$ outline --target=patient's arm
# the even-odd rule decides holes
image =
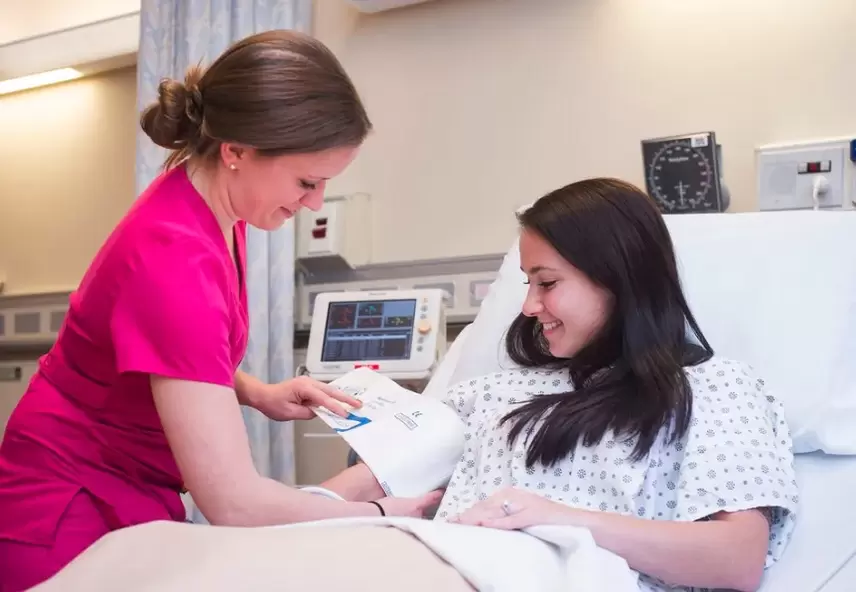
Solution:
[[[489,381],[489,376],[481,376],[454,385],[448,388],[445,394],[440,400],[445,404],[456,412],[462,421],[466,422],[469,417],[474,411],[476,398],[480,392],[484,392],[483,388]]]
[[[769,538],[769,522],[764,513],[757,509],[737,512],[714,514],[709,521],[687,522],[643,519],[604,512],[576,511],[568,514],[567,523],[588,528],[598,545],[624,558],[631,568],[674,585],[754,592],[759,588],[764,570]]]
[[[521,529],[531,526],[548,524],[577,526],[589,529],[598,545],[624,558],[632,569],[674,585],[753,592],[758,589],[764,569],[770,531],[769,517],[761,509],[714,514],[710,520],[694,522],[644,519],[612,513],[576,509],[519,489],[506,489],[477,504],[452,521],[466,524],[505,529]],[[510,516],[502,509],[507,500]]]
[[[365,501],[381,499],[386,495],[371,471],[364,463],[360,462],[345,470],[322,484],[323,487],[332,491],[349,501]]]

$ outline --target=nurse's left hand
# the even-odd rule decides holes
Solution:
[[[304,376],[286,380],[278,384],[264,385],[259,395],[255,398],[253,406],[271,419],[279,421],[315,418],[312,407],[323,407],[339,416],[346,417],[348,413],[341,402],[358,409],[362,404],[360,401],[343,393],[329,385]]]

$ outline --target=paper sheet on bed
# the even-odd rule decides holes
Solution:
[[[341,525],[383,525],[392,526],[412,534],[453,567],[478,590],[497,592],[519,592],[523,590],[536,590],[543,592],[639,592],[638,574],[629,568],[625,560],[610,552],[598,547],[587,529],[555,526],[540,526],[521,531],[507,531],[409,518],[385,517],[368,517],[329,520],[285,526],[275,528],[299,528]]]
[[[315,410],[317,416],[342,437],[369,467],[380,483],[387,495],[402,497],[416,496],[446,486],[464,449],[464,426],[455,412],[437,399],[423,396],[407,390],[388,378],[367,368],[360,368],[330,383],[336,388],[360,400],[363,404],[361,408],[352,410],[346,419],[320,408]]]

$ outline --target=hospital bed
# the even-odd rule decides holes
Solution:
[[[751,363],[785,404],[798,455],[796,465],[801,494],[801,506],[796,531],[783,560],[766,573],[762,592],[852,592],[856,578],[856,504],[851,503],[856,486],[856,362],[856,248],[856,214],[844,212],[773,212],[765,213],[685,215],[669,217],[667,221],[678,254],[682,280],[694,314],[718,355]],[[519,310],[526,290],[519,267],[519,255],[516,243],[506,256],[474,322],[461,331],[425,390],[425,396],[441,396],[449,385],[511,366],[502,346],[503,333]],[[86,569],[86,555],[75,570]],[[63,582],[61,573],[53,584]]]
[[[695,317],[718,355],[751,363],[784,404],[798,454],[795,461],[801,499],[797,528],[782,561],[767,571],[761,592],[842,592],[856,589],[856,413],[856,214],[849,212],[790,211],[773,213],[711,214],[666,216],[678,258],[683,285]],[[438,397],[447,386],[512,365],[501,347],[504,330],[520,309],[526,291],[516,245],[509,251],[476,319],[459,334],[425,392]]]

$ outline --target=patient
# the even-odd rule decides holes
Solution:
[[[521,215],[520,258],[529,286],[523,309],[506,334],[507,353],[520,368],[472,380],[450,389],[449,402],[467,424],[466,450],[455,471],[437,515],[438,519],[512,530],[545,523],[588,527],[599,545],[623,557],[640,575],[642,591],[717,589],[757,590],[765,568],[781,557],[792,532],[798,500],[790,438],[780,403],[765,388],[763,380],[742,362],[717,358],[693,317],[680,286],[675,257],[668,231],[652,200],[635,186],[616,180],[596,179],[571,184],[546,195]]]

